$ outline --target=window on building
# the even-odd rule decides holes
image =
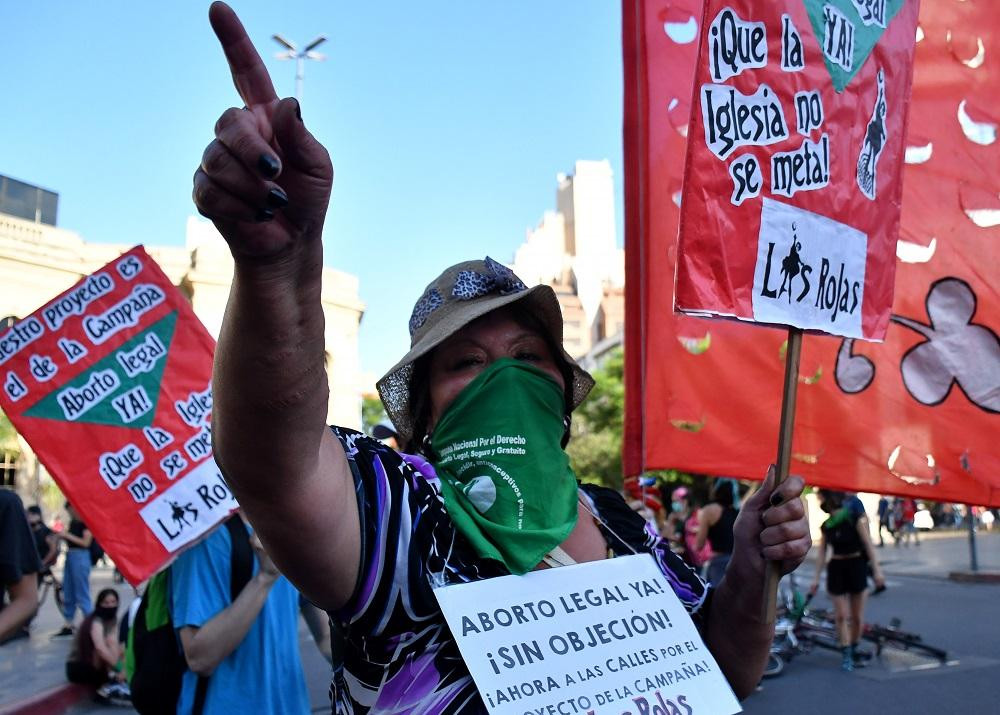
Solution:
[[[14,452],[4,450],[0,452],[0,487],[9,488],[13,489],[16,485],[16,471],[18,454]]]

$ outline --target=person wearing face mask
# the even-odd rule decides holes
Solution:
[[[821,526],[822,537],[817,556],[815,576],[809,590],[810,594],[816,594],[825,566],[827,579],[827,589],[833,603],[839,644],[842,650],[842,670],[851,672],[857,665],[863,665],[868,655],[859,650],[867,593],[867,580],[869,568],[875,581],[877,592],[885,588],[885,581],[871,541],[868,521],[862,504],[856,497],[848,498],[843,492],[821,489],[819,493],[821,510],[831,515]]]
[[[359,432],[325,425],[329,387],[323,366],[324,324],[321,302],[322,231],[332,183],[332,165],[325,149],[306,128],[297,100],[277,98],[266,70],[233,11],[217,1],[209,18],[224,50],[245,108],[224,111],[194,177],[194,198],[200,212],[214,221],[234,255],[235,275],[216,353],[213,381],[213,442],[217,463],[277,565],[312,602],[327,610],[343,631],[345,660],[331,687],[336,712],[481,713],[486,709],[433,595],[433,587],[639,553],[650,553],[697,625],[738,696],[746,697],[759,682],[774,630],[761,619],[767,561],[777,561],[785,573],[800,565],[810,544],[798,477],[774,487],[772,472],[741,512],[726,578],[710,589],[614,490],[578,483],[566,452],[571,416],[595,382],[562,348],[563,325],[558,300],[549,286],[526,287],[508,268],[489,258],[451,265],[421,293],[409,320],[410,350],[377,384],[385,409],[403,443],[419,454],[403,454]]]
[[[113,589],[107,588],[100,591],[96,600],[96,607],[84,618],[74,636],[71,649],[66,664],[66,676],[69,681],[96,687],[103,685],[110,681],[120,682],[124,680],[122,669],[122,649],[118,639],[117,614],[119,602],[118,593]]]

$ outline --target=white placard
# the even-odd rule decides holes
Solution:
[[[437,588],[435,594],[463,657],[488,709],[495,715],[629,715],[725,715],[741,712],[739,703],[681,603],[649,553]]]

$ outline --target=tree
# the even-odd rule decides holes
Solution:
[[[370,396],[366,395],[362,397],[362,430],[367,434],[371,434],[372,428],[381,421],[388,419],[382,403],[378,396]]]
[[[624,362],[622,348],[616,348],[593,374],[595,385],[589,396],[574,413],[570,441],[567,448],[575,474],[583,481],[596,483],[619,490],[622,488],[622,447],[624,404]]]

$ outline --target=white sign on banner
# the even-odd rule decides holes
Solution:
[[[495,715],[710,715],[726,715],[741,712],[739,703],[680,600],[676,596],[650,554],[642,554],[438,588],[434,593],[487,708]]]

